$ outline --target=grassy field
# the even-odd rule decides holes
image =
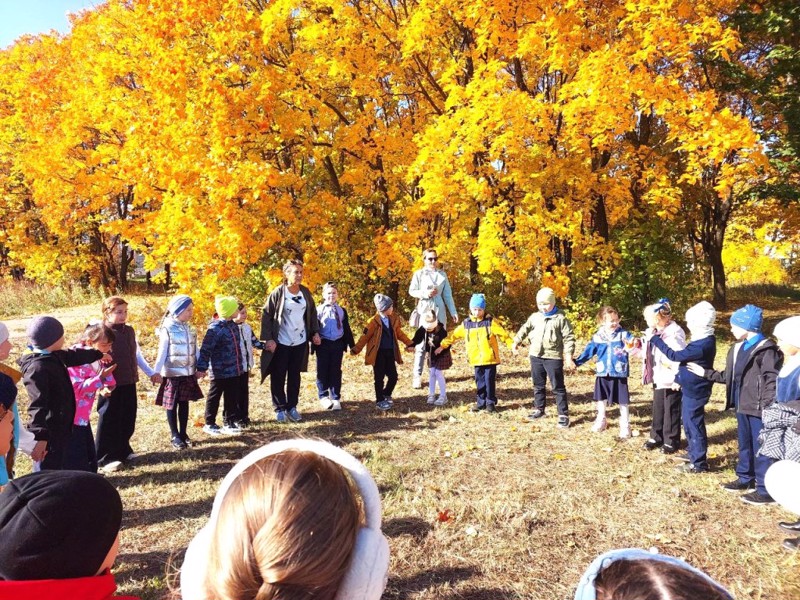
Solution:
[[[672,459],[640,448],[649,431],[651,392],[638,385],[638,365],[631,378],[633,427],[639,435],[625,442],[616,438],[617,411],[612,409],[610,429],[600,434],[591,434],[593,375],[584,369],[566,380],[571,399],[572,428],[559,431],[550,397],[547,418],[530,423],[531,388],[527,358],[505,353],[498,380],[499,414],[471,414],[467,409],[474,400],[474,384],[461,347],[456,346],[455,367],[447,372],[449,406],[440,410],[426,405],[423,392],[411,389],[410,365],[401,366],[394,411],[383,415],[373,408],[371,369],[363,365],[363,357],[345,360],[344,410],[339,414],[322,411],[316,403],[313,371],[303,376],[300,424],[278,426],[273,420],[267,389],[252,378],[251,411],[257,426],[238,437],[209,438],[201,431],[202,401],[192,406],[194,449],[179,452],[172,449],[163,410],[153,405],[155,390],[148,382],[139,384],[140,412],[133,446],[142,456],[128,469],[109,476],[122,494],[125,509],[120,556],[115,571],[122,590],[149,599],[161,598],[189,540],[207,518],[218,483],[230,467],[249,450],[274,439],[296,435],[321,437],[347,449],[366,463],[380,485],[384,506],[384,530],[390,541],[392,562],[385,598],[423,600],[570,599],[581,573],[596,554],[615,547],[651,547],[689,560],[728,587],[741,600],[800,598],[800,556],[783,551],[776,521],[792,517],[776,506],[748,506],[718,486],[732,478],[736,454],[735,415],[723,412],[723,389],[717,385],[707,412],[712,473],[698,476],[677,474]],[[154,329],[162,299],[131,298],[131,320],[150,359],[155,351]],[[96,304],[53,311],[74,335],[89,318],[98,317]],[[800,312],[798,303],[781,303],[768,312],[768,330],[781,315]],[[21,349],[26,319],[7,319],[17,348]],[[722,367],[729,336],[720,328],[717,367]]]

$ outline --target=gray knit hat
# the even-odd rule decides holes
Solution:
[[[29,323],[26,334],[35,348],[44,349],[48,348],[59,340],[64,336],[64,329],[62,324],[56,318],[49,316],[37,316]]]
[[[374,298],[374,303],[378,312],[384,312],[390,308],[394,304],[391,298],[383,294],[377,293]]]

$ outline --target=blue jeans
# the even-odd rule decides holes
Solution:
[[[482,407],[493,405],[497,404],[496,389],[496,379],[497,365],[483,365],[474,367],[474,373],[477,391],[477,406]]]
[[[749,484],[755,481],[757,492],[763,495],[768,495],[764,484],[764,477],[768,468],[775,461],[771,458],[757,455],[759,447],[758,440],[759,434],[762,428],[762,418],[737,412],[738,454],[738,460],[735,471],[741,482]]]
[[[688,456],[691,463],[699,470],[708,470],[707,455],[707,436],[704,415],[704,409],[709,397],[695,398],[689,397],[684,395],[682,405],[682,416],[687,443]]]

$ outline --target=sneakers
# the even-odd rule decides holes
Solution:
[[[630,427],[628,426],[622,426],[621,424],[619,432],[619,438],[622,439],[630,439],[632,436],[632,432]]]
[[[661,449],[661,452],[666,455],[672,455],[678,452],[678,448],[672,446],[667,444],[664,444]]]
[[[679,472],[686,474],[700,474],[709,472],[709,468],[700,468],[696,467],[693,463],[687,462],[687,463],[677,466],[676,469]]]
[[[220,431],[223,435],[241,435],[241,429],[234,424],[224,424]]]
[[[788,538],[790,539],[785,539],[782,545],[786,550],[795,551],[800,550],[800,538]]]
[[[218,436],[222,435],[221,429],[215,424],[207,424],[203,427],[203,431],[209,435],[214,436]]]
[[[172,438],[171,443],[173,447],[174,448],[178,450],[186,449],[188,447],[187,446],[183,439],[177,436]]]
[[[384,401],[388,403],[390,407],[393,407],[394,404],[392,399],[391,396],[384,396]]]
[[[243,430],[248,429],[250,425],[249,421],[242,420],[240,421],[235,422],[235,427],[241,430]]]
[[[380,410],[383,411],[387,411],[391,409],[393,405],[389,400],[385,399],[381,400],[381,401],[376,403],[376,407]]]
[[[443,395],[439,396],[434,402],[434,405],[439,407],[444,406],[446,405],[448,401],[447,396],[443,394]]]
[[[135,453],[136,452],[131,452],[126,456],[125,461],[131,461],[139,457],[139,454]]]
[[[436,398],[435,394],[430,394],[427,399],[427,404],[432,405],[434,405],[436,402]]]
[[[470,412],[478,412],[486,410],[486,406],[485,405],[481,405],[476,403],[469,408]]]
[[[796,533],[800,532],[800,521],[792,522],[783,521],[778,523],[778,527],[785,531],[791,532],[792,533]]]
[[[676,455],[672,457],[673,460],[687,463],[691,462],[691,461],[687,453],[683,453],[683,454]],[[662,451],[666,453],[666,452],[667,451],[663,450]]]
[[[188,435],[184,434],[182,437],[183,442],[184,442],[187,448],[191,448],[192,447],[192,443]]]
[[[753,482],[745,483],[738,479],[727,483],[720,484],[721,488],[727,491],[734,492],[743,492],[755,489],[755,485]]]
[[[327,397],[320,397],[319,399],[319,403],[322,408],[326,410],[330,410],[333,409],[334,402],[331,398],[326,396]]]
[[[292,421],[296,423],[297,422],[301,422],[302,418],[300,414],[295,407],[291,407],[286,413],[287,417]]]
[[[105,473],[112,473],[118,471],[123,465],[122,461],[111,461],[100,467],[100,470]]]
[[[494,403],[487,402],[486,405],[486,412],[489,413],[495,413],[497,412],[496,407]]]
[[[341,403],[340,400],[332,400],[332,406],[331,404],[330,410],[337,411],[341,411],[342,409]]]
[[[538,419],[544,417],[545,415],[544,409],[539,408],[535,408],[528,416],[529,419]]]
[[[415,389],[421,389],[422,387],[421,377],[419,376],[414,376],[412,383],[412,388]]]
[[[570,424],[570,420],[568,416],[566,415],[559,415],[558,420],[557,427],[560,428],[569,428]]]
[[[591,431],[597,433],[604,431],[607,427],[607,422],[605,418],[596,418],[592,426]]]
[[[643,449],[650,451],[654,450],[661,446],[662,444],[650,438],[643,445]]]
[[[276,421],[279,423],[287,423],[287,417],[285,411],[279,410],[277,411],[276,412]]]
[[[751,492],[740,496],[740,500],[745,503],[755,505],[762,505],[771,504],[775,502],[772,497],[767,494],[762,494],[756,491]]]

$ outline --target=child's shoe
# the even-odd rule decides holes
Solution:
[[[326,396],[324,397],[320,397],[319,399],[319,403],[322,408],[326,410],[329,410],[333,408],[333,401],[330,397]]]
[[[241,434],[241,430],[236,425],[231,423],[232,424],[223,424],[223,426],[220,430],[222,434],[227,435],[237,435]]]
[[[223,435],[218,425],[211,423],[213,424],[207,424],[203,427],[203,431],[209,435],[214,436],[218,436]]]
[[[279,410],[276,413],[276,421],[279,423],[283,424],[287,423],[287,417],[285,411]]]
[[[435,400],[434,405],[439,407],[444,406],[446,405],[448,401],[447,398],[446,394],[442,394]]]
[[[486,402],[486,412],[489,413],[497,413],[495,403],[490,402]]]
[[[379,402],[376,403],[376,407],[380,410],[382,411],[386,411],[391,410],[392,406],[392,405],[388,400],[384,399]]]
[[[174,449],[181,450],[187,448],[186,444],[181,437],[177,436],[176,436],[172,438],[171,443]]]
[[[621,424],[619,432],[619,438],[622,439],[627,439],[631,438],[632,434],[631,428],[628,426],[622,426]]]
[[[469,408],[470,412],[478,412],[483,411],[486,409],[486,405],[476,403]]]
[[[394,404],[392,399],[391,396],[385,396],[384,399],[385,403],[386,401],[390,407],[393,407]]]
[[[414,376],[413,379],[412,384],[412,388],[415,389],[421,389],[422,387],[421,376]]]
[[[544,409],[539,408],[535,408],[528,416],[529,419],[536,419],[543,418],[545,415]]]
[[[332,400],[332,405],[330,409],[334,411],[340,411],[342,410],[341,401],[339,400]]]
[[[299,422],[303,419],[302,418],[300,414],[297,410],[296,407],[292,407],[287,411],[287,415],[290,420],[294,422]]]
[[[427,399],[427,404],[432,405],[434,405],[436,402],[436,398],[435,394],[430,394]]]
[[[607,427],[607,420],[604,418],[596,418],[592,426],[591,431],[597,433],[604,431]]]
[[[181,437],[187,448],[191,448],[192,447],[192,443],[188,435],[184,434]]]
[[[570,424],[570,420],[568,416],[566,415],[559,415],[558,420],[557,427],[560,428],[569,428]]]

